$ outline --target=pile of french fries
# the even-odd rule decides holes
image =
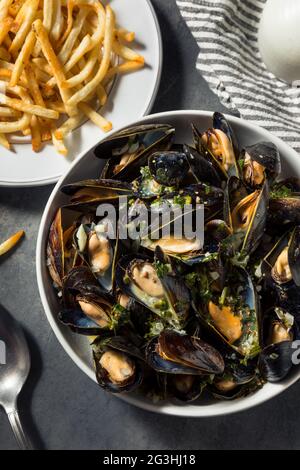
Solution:
[[[41,149],[43,142],[52,141],[57,151],[63,155],[67,155],[67,147],[64,141],[67,135],[88,118],[105,132],[110,131],[113,125],[96,111],[106,103],[109,85],[115,76],[137,70],[144,66],[144,58],[128,46],[135,38],[134,33],[116,26],[115,14],[109,5],[105,7],[99,0],[0,0],[0,143],[10,150],[9,134],[19,134],[31,137],[32,149],[37,152]]]

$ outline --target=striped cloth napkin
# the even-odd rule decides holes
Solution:
[[[266,69],[258,50],[258,28],[260,19],[266,0],[176,0],[182,15],[199,45],[200,51],[196,65],[214,93],[216,93],[222,103],[232,111],[239,113],[242,117],[267,129],[292,146],[295,150],[300,152],[300,100],[299,89],[293,87],[278,79]]]

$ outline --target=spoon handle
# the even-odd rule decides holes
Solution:
[[[33,447],[28,437],[26,436],[22,426],[18,412],[16,408],[12,410],[7,412],[7,415],[13,431],[16,439],[21,450],[33,450]]]

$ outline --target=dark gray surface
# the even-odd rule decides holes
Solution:
[[[52,333],[43,311],[37,289],[35,271],[35,246],[38,227],[42,212],[52,187],[34,189],[0,189],[0,236],[2,240],[20,228],[26,229],[26,238],[18,247],[12,255],[0,261],[0,298],[3,306],[21,321],[29,335],[32,357],[32,370],[29,382],[20,400],[21,415],[37,446],[49,449],[210,449],[283,448],[300,449],[300,384],[296,384],[281,396],[255,409],[235,415],[213,419],[190,419],[166,417],[144,412],[100,391],[96,385],[81,372],[65,353]],[[198,48],[181,18],[173,0],[152,0],[160,21],[164,43],[164,67],[161,86],[153,111],[189,108],[197,109],[222,110],[217,98],[209,91],[205,82],[194,68]],[[16,445],[4,413],[0,413],[0,449],[15,449]]]

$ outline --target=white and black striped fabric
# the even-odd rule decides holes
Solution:
[[[260,18],[266,0],[176,0],[180,10],[199,46],[200,52],[197,61],[197,67],[210,86],[225,106],[234,111],[239,112],[242,117],[265,128],[284,140],[300,153],[300,95],[298,90],[278,79],[267,70],[259,54],[257,37]]]

